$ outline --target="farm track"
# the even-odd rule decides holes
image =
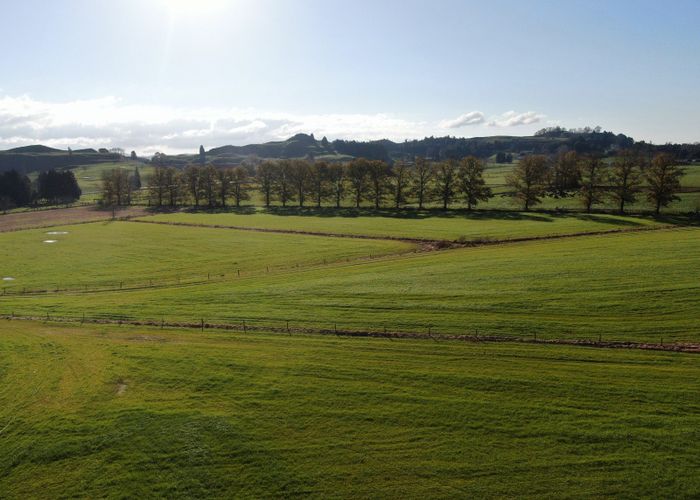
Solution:
[[[121,325],[154,328],[164,328],[198,330],[232,331],[246,333],[250,331],[255,332],[291,335],[308,335],[386,339],[395,340],[422,340],[483,343],[511,343],[545,345],[564,345],[578,347],[661,351],[700,354],[700,343],[658,343],[623,341],[608,341],[584,339],[543,339],[493,335],[445,334],[402,332],[332,329],[297,327],[278,327],[259,325],[250,325],[243,321],[239,324],[234,324],[199,322],[174,322],[143,320],[132,320],[101,318],[77,318],[4,315],[0,315],[0,319],[12,321],[52,322],[74,324],[86,324]]]
[[[233,230],[270,233],[353,239],[393,241],[398,241],[416,244],[424,251],[431,251],[452,248],[465,248],[526,242],[533,241],[542,241],[581,237],[623,233],[629,233],[671,229],[685,227],[680,225],[668,224],[648,227],[622,228],[605,230],[522,237],[500,239],[480,238],[464,241],[401,237],[384,235],[371,235],[340,233],[264,228],[245,226],[194,224],[196,223],[145,220],[141,219],[128,218],[124,221],[136,223],[152,224]]]

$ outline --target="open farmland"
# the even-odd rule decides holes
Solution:
[[[633,490],[637,496],[692,498],[700,494],[697,457],[700,453],[700,365],[693,355],[543,346],[490,345],[272,335],[195,332],[125,327],[63,325],[4,321],[0,322],[0,490],[5,498],[60,497],[137,497],[446,497],[625,497]]]
[[[2,284],[16,291],[26,288],[32,290],[63,288],[75,289],[99,287],[162,285],[175,285],[187,282],[281,271],[341,261],[345,262],[413,251],[417,246],[406,242],[361,239],[323,238],[213,229],[140,224],[121,221],[107,221],[97,223],[55,227],[0,234],[0,275],[15,278]]]
[[[146,222],[165,222],[179,224],[249,228],[282,231],[311,232],[341,235],[361,235],[396,238],[411,238],[435,240],[483,240],[488,239],[503,240],[618,230],[650,228],[672,223],[673,219],[658,219],[598,214],[560,214],[554,213],[427,211],[387,211],[317,209],[275,209],[242,210],[216,213],[196,212],[183,212],[159,214],[137,219]]]
[[[1,234],[5,254],[3,273],[17,279],[4,283],[8,295],[0,297],[0,313],[39,317],[47,315],[131,320],[239,324],[244,320],[261,328],[293,326],[298,329],[336,329],[447,334],[505,335],[521,337],[621,340],[648,342],[700,342],[697,319],[700,315],[700,296],[696,293],[700,279],[700,231],[696,228],[663,229],[515,243],[419,253],[417,245],[402,241],[278,234],[203,227],[188,227],[130,222],[114,222],[68,227],[55,244],[42,244],[46,233],[38,230]],[[24,287],[41,292],[24,294]]]

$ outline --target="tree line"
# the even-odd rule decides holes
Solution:
[[[72,171],[50,169],[39,174],[36,182],[32,183],[28,176],[21,174],[15,170],[10,170],[0,174],[0,210],[6,211],[11,208],[43,204],[52,204],[71,203],[79,199],[82,192]]]
[[[157,206],[189,205],[224,208],[231,198],[236,207],[249,198],[252,190],[257,189],[266,207],[273,204],[320,207],[326,203],[341,208],[344,204],[359,207],[369,203],[376,209],[387,207],[400,208],[410,204],[422,209],[429,205],[439,205],[445,210],[459,202],[470,210],[493,197],[494,193],[485,180],[485,162],[475,156],[468,156],[459,160],[431,161],[419,156],[412,162],[389,162],[360,158],[344,163],[291,159],[263,161],[256,166],[218,167],[193,163],[182,169],[157,165],[147,184],[149,204]],[[611,201],[621,213],[643,195],[654,207],[656,213],[678,198],[682,169],[676,166],[673,156],[665,153],[658,154],[650,160],[632,150],[623,150],[610,161],[594,156],[567,151],[552,156],[528,155],[521,158],[506,177],[507,196],[512,196],[526,212],[539,204],[546,195],[557,198],[576,197],[588,213],[596,206]],[[128,177],[122,172],[120,180],[111,182],[114,201],[128,200]]]
[[[543,197],[549,195],[559,198],[577,196],[586,211],[590,213],[594,205],[612,201],[620,213],[624,213],[627,206],[636,202],[642,194],[653,207],[657,215],[662,207],[667,207],[671,202],[679,200],[677,194],[681,189],[680,180],[684,171],[677,166],[674,157],[667,153],[659,153],[650,160],[635,150],[621,150],[610,162],[604,161],[601,157],[592,155],[579,155],[573,151],[563,152],[551,158],[541,155],[530,155],[523,158],[506,178],[506,184],[512,191],[512,196],[520,201],[524,210],[528,210],[541,202]]]

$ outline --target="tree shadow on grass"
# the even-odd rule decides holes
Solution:
[[[497,209],[481,210],[427,208],[421,210],[409,207],[400,209],[363,207],[357,208],[313,207],[283,206],[258,207],[248,205],[239,207],[219,207],[210,209],[206,207],[194,207],[154,210],[158,213],[182,212],[187,213],[228,214],[246,215],[265,214],[282,217],[289,216],[349,219],[364,217],[373,218],[384,218],[410,220],[447,219],[470,221],[525,221],[549,223],[566,220],[578,220],[619,227],[644,227],[644,220],[652,220],[663,224],[700,226],[700,219],[682,215],[667,215],[633,214],[622,216],[618,214],[604,212],[592,213],[541,210],[526,212],[514,210]]]
[[[547,222],[552,222],[551,214],[528,212],[506,211],[497,211],[493,210],[483,211],[456,209],[443,210],[430,208],[421,210],[410,208],[395,209],[385,208],[376,209],[363,207],[359,208],[299,207],[280,207],[276,206],[263,209],[261,213],[279,216],[291,216],[337,218],[353,218],[366,217],[417,220],[421,220],[434,218],[471,220],[475,221],[482,220],[525,220]]]

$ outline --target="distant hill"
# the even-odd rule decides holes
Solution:
[[[562,150],[574,150],[583,154],[611,155],[620,148],[637,148],[646,152],[662,151],[671,153],[681,160],[700,160],[700,144],[676,144],[654,145],[636,141],[625,135],[589,128],[572,130],[556,127],[542,130],[532,136],[495,136],[466,138],[448,137],[427,137],[423,139],[398,142],[387,140],[364,141],[316,139],[313,134],[297,134],[286,140],[240,146],[227,145],[210,149],[206,154],[206,161],[218,166],[239,164],[249,160],[300,158],[311,158],[330,161],[344,161],[359,157],[389,161],[410,160],[417,156],[438,160],[472,155],[483,158],[489,158],[500,153],[510,154],[515,157],[522,154],[553,154]],[[120,159],[119,154],[85,149],[70,151],[61,150],[39,145],[33,145],[0,152],[0,171],[14,168],[26,173],[54,168],[67,168],[81,165],[115,161]],[[183,167],[188,163],[199,163],[199,153],[171,155],[158,155],[156,160],[162,164]]]
[[[5,151],[7,153],[38,153],[42,154],[49,153],[59,153],[63,152],[62,150],[48,147],[43,145],[31,145],[29,146],[19,147],[15,148]]]
[[[14,169],[26,174],[48,170],[52,168],[68,168],[81,165],[118,161],[120,156],[114,153],[100,153],[92,149],[87,149],[72,151],[62,150],[40,145],[33,145],[0,151],[0,172]]]

